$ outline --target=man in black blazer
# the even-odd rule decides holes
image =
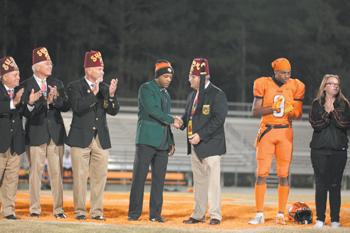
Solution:
[[[87,182],[88,176],[90,179],[90,188],[91,192],[90,203],[90,218],[98,220],[105,220],[103,213],[103,193],[105,186],[107,177],[109,153],[107,149],[111,148],[109,132],[106,118],[106,114],[115,115],[119,112],[119,105],[116,94],[117,84],[117,79],[112,79],[109,85],[103,82],[104,66],[101,53],[97,51],[90,51],[85,54],[84,66],[85,70],[85,76],[81,79],[71,82],[68,87],[68,93],[73,113],[73,117],[68,137],[67,144],[71,146],[71,154],[73,174],[73,193],[75,213],[77,219],[82,220],[86,220],[86,208],[85,204],[86,200]]]
[[[36,95],[40,97],[36,102],[29,107],[30,114],[26,123],[26,139],[29,146],[30,172],[29,179],[30,205],[30,215],[37,218],[41,214],[40,197],[41,180],[46,158],[48,162],[48,169],[53,197],[53,213],[56,218],[66,218],[63,208],[63,191],[62,170],[64,147],[64,143],[66,136],[64,124],[61,113],[69,110],[69,105],[68,98],[65,92],[63,84],[61,81],[51,76],[52,72],[52,62],[46,47],[40,47],[33,50],[32,57],[32,62],[33,76],[24,82],[24,100],[28,102],[30,95]]]
[[[0,190],[1,195],[0,198],[3,216],[7,219],[16,220],[15,209],[15,198],[17,190],[18,178],[18,174],[20,166],[20,156],[25,150],[25,143],[24,132],[22,124],[22,117],[24,109],[24,105],[22,104],[21,99],[23,92],[23,88],[16,90],[15,89],[19,84],[20,79],[18,66],[17,65],[12,57],[4,57],[0,59],[0,77],[1,81],[0,86],[0,138],[1,136],[0,145]]]
[[[220,163],[221,155],[226,153],[224,124],[228,109],[225,93],[209,81],[210,78],[208,60],[204,58],[194,58],[189,75],[189,81],[193,90],[190,94],[187,100],[186,111],[182,118],[184,123],[182,129],[187,128],[187,134],[188,154],[191,154],[191,161],[193,174],[194,186],[195,204],[193,212],[190,218],[183,221],[186,224],[192,224],[205,221],[205,216],[208,203],[210,204],[209,208],[210,224],[215,225],[220,224],[222,219],[221,210],[221,194],[220,171]]]

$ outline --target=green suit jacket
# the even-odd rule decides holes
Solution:
[[[171,101],[169,94],[166,94],[167,102],[166,109],[162,110],[162,95],[160,86],[156,82],[154,79],[141,85],[139,89],[138,96],[138,103],[139,107],[137,128],[136,137],[136,144],[141,144],[153,146],[159,148],[163,140],[166,135],[166,129],[169,133],[168,141],[168,145],[174,144],[174,139],[170,127],[174,120],[172,116],[170,115]]]

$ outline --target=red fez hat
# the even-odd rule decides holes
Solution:
[[[14,57],[7,56],[0,59],[0,76],[2,76],[7,73],[17,70],[19,70],[19,69],[13,58]]]
[[[170,62],[166,60],[157,60],[156,64],[155,65],[155,78],[157,78],[162,75],[165,74],[174,74],[174,71]]]
[[[275,60],[271,63],[271,65],[274,71],[278,70],[281,71],[290,71],[291,69],[291,65],[289,61],[287,60],[289,59],[283,58],[279,58]]]
[[[205,58],[194,58],[190,69],[189,75],[197,75],[195,76],[206,75],[204,76],[210,75],[209,71],[209,67],[208,60]]]
[[[93,51],[86,52],[85,55],[84,64],[84,68],[95,67],[103,67],[104,65],[102,58],[101,52],[91,50]]]
[[[38,47],[40,48],[36,48],[33,50],[32,57],[32,63],[33,65],[40,62],[45,61],[51,61],[51,59],[47,49],[44,47]]]

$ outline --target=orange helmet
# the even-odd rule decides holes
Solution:
[[[295,202],[288,210],[288,215],[289,219],[296,222],[300,224],[311,224],[312,222],[312,212],[308,205],[306,203],[302,202]]]

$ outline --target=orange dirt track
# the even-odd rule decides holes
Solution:
[[[254,200],[253,194],[249,190],[242,193],[237,192],[231,193],[224,193],[222,196],[222,206],[223,222],[218,226],[212,226],[208,225],[209,220],[202,224],[186,225],[181,222],[190,216],[193,204],[193,193],[180,193],[164,192],[164,202],[162,215],[167,220],[164,224],[148,222],[148,209],[149,193],[145,194],[143,214],[138,222],[127,222],[127,216],[129,192],[106,192],[104,198],[104,214],[107,219],[103,223],[111,224],[144,225],[152,225],[182,228],[199,228],[232,229],[252,229],[263,226],[252,226],[247,224],[248,220],[255,215]],[[74,218],[72,191],[64,191],[64,208],[68,218],[64,220],[56,220],[52,214],[52,200],[51,193],[44,190],[41,194],[41,199],[42,213],[38,221],[80,222]],[[28,219],[33,220],[37,220],[30,217],[28,212],[29,202],[29,195],[27,191],[22,190],[18,192],[16,202],[16,215],[22,220]],[[266,221],[264,227],[269,226],[275,226],[274,219],[276,212],[277,198],[272,189],[266,197],[265,212]],[[344,227],[350,227],[350,200],[348,195],[343,194],[343,202],[341,212],[341,222]],[[309,204],[313,211],[315,219],[315,212],[313,198],[313,191],[306,193],[299,194],[295,191],[290,197],[290,203],[303,200]],[[309,228],[313,225],[299,225],[288,221],[287,225],[302,228]],[[98,221],[89,219],[83,222],[89,222],[102,223]],[[327,220],[329,221],[329,212],[327,212]]]

